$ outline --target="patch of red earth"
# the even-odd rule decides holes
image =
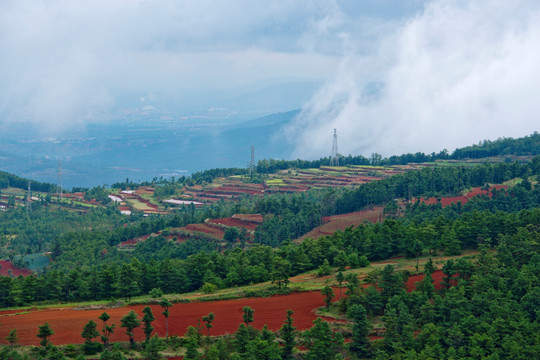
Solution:
[[[442,208],[460,202],[463,204],[467,203],[471,199],[480,195],[486,195],[492,198],[492,189],[500,190],[503,189],[507,189],[507,186],[501,185],[493,185],[488,190],[484,190],[480,187],[474,188],[466,194],[462,196],[451,197],[433,198],[434,197],[427,199],[423,198],[413,200],[422,202],[427,205],[431,205],[436,204],[440,201]]]
[[[16,267],[8,260],[0,260],[0,275],[5,276],[18,277],[19,275],[26,276],[31,275],[33,274],[32,270],[31,270],[27,268],[22,268]]]
[[[233,218],[238,219],[245,221],[248,221],[258,223],[262,223],[263,221],[263,215],[261,214],[236,214],[232,216]]]
[[[286,316],[286,312],[289,308],[294,311],[294,324],[298,330],[304,330],[310,328],[316,317],[313,310],[324,305],[323,297],[320,292],[304,292],[281,296],[275,296],[267,298],[256,298],[177,304],[170,308],[169,325],[169,335],[184,335],[189,325],[196,326],[198,320],[210,312],[215,314],[214,326],[211,330],[210,335],[222,335],[234,333],[242,321],[243,307],[248,306],[254,309],[254,326],[260,329],[266,324],[274,332],[282,326]],[[11,329],[17,328],[19,343],[23,345],[36,345],[40,342],[36,336],[39,325],[48,322],[55,333],[50,340],[55,344],[82,343],[81,331],[86,323],[90,320],[94,320],[100,329],[102,322],[97,318],[105,311],[112,317],[107,323],[114,323],[117,327],[111,338],[112,342],[128,340],[123,329],[119,327],[121,318],[131,310],[136,311],[141,319],[144,305],[127,307],[101,310],[50,309],[31,311],[24,314],[1,317],[0,342],[6,344],[5,339]],[[158,305],[150,305],[156,319],[152,324],[158,336],[165,336],[165,320],[161,314],[162,310]],[[141,326],[135,330],[135,338],[139,341],[145,338]],[[0,311],[0,316],[5,313]]]
[[[80,192],[77,192],[73,193],[64,193],[63,196],[64,197],[77,200],[84,200],[84,193]]]
[[[185,235],[177,235],[176,238],[176,243],[183,243],[187,241],[190,237]]]
[[[140,242],[147,240],[150,236],[151,235],[145,235],[140,237],[132,239],[129,239],[120,243],[119,246],[134,245],[135,245]]]
[[[135,191],[136,194],[141,195],[153,195],[154,193],[154,188],[150,188],[152,187],[148,188],[140,188]]]
[[[407,290],[409,292],[413,292],[416,288],[416,283],[424,279],[425,275],[423,274],[416,274],[418,275],[414,275],[410,276],[406,284]],[[433,283],[436,290],[439,290],[441,287],[441,282],[444,275],[442,271],[443,270],[436,270],[432,275]]]
[[[223,239],[224,233],[224,229],[218,227],[205,224],[190,224],[183,228],[183,229],[189,232],[199,232],[211,235],[219,239]]]
[[[258,224],[254,222],[246,221],[232,217],[227,217],[229,218],[211,219],[207,222],[211,223],[228,227],[237,227],[244,228],[248,230],[255,230],[255,228],[260,224]]]
[[[210,194],[222,194],[236,196],[242,194],[259,195],[263,195],[263,185],[257,184],[253,184],[253,186],[248,186],[244,185],[240,186],[232,185],[225,185],[219,186],[209,190],[205,191],[205,193]]]
[[[310,237],[316,239],[323,236],[330,235],[337,231],[343,231],[348,227],[352,225],[357,226],[364,223],[366,221],[375,223],[384,218],[382,207],[374,207],[375,208],[350,213],[326,217],[325,216],[322,220],[324,224],[314,229],[300,238],[300,240]]]
[[[265,192],[272,193],[289,193],[300,192],[304,192],[309,188],[306,186],[300,186],[296,187],[288,186],[280,186],[275,188],[269,189]]]

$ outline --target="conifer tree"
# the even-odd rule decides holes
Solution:
[[[321,291],[322,295],[326,297],[325,298],[324,300],[326,304],[326,309],[328,312],[331,302],[335,295],[333,289],[328,285],[326,285]]]
[[[366,310],[363,306],[358,304],[355,304],[350,307],[349,312],[349,316],[353,321],[352,342],[349,348],[351,352],[355,353],[358,357],[363,358],[368,355],[369,343],[368,333],[370,328],[370,324],[367,318]]]
[[[39,329],[37,336],[37,337],[41,338],[40,344],[44,347],[46,347],[49,343],[49,342],[48,338],[54,334],[54,332],[48,323],[47,322],[37,328]]]
[[[114,332],[115,327],[115,323],[110,326],[106,323],[110,318],[110,316],[105,312],[99,316],[99,319],[103,321],[103,323],[101,339],[105,347],[108,347],[110,335]]]
[[[18,344],[18,337],[16,331],[16,329],[12,329],[9,333],[9,334],[6,338],[12,348],[13,347]]]
[[[126,329],[126,334],[129,338],[130,344],[133,348],[134,342],[134,329],[140,326],[140,320],[137,319],[137,314],[132,310],[126,315],[121,319],[121,327],[127,328]]]
[[[255,321],[254,320],[254,310],[250,307],[247,306],[243,308],[243,320],[246,325],[246,327],[249,327],[251,322]]]
[[[164,298],[162,298],[159,304],[164,310],[162,313],[163,314],[165,318],[166,330],[166,337],[168,340],[168,319],[170,312],[169,314],[169,309],[172,305],[172,304],[168,299]]]
[[[285,322],[279,331],[280,335],[284,342],[284,344],[282,352],[283,358],[288,359],[292,357],[293,351],[296,344],[296,327],[293,326],[293,321],[294,321],[292,317],[293,311],[289,309],[287,312],[287,316]]]
[[[207,340],[209,344],[210,334],[210,330],[213,326],[212,323],[215,317],[213,312],[210,312],[207,316],[203,316],[202,319],[204,323],[205,321],[205,326],[207,329]]]
[[[146,306],[143,310],[144,315],[142,319],[144,323],[143,332],[144,330],[145,336],[145,340],[147,343],[150,339],[151,334],[154,329],[151,324],[155,319],[155,318],[150,307]]]

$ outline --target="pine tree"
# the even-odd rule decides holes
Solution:
[[[254,320],[254,310],[250,307],[247,306],[243,308],[243,320],[246,325],[246,327],[249,327],[251,322],[255,321]]]
[[[126,315],[121,319],[121,327],[127,328],[126,329],[126,334],[129,338],[130,344],[133,348],[134,342],[134,329],[140,326],[140,320],[137,319],[137,314],[132,310]]]
[[[284,342],[284,345],[282,350],[283,358],[288,359],[292,357],[293,351],[296,344],[296,327],[293,326],[293,321],[294,321],[292,317],[293,311],[289,309],[287,312],[287,316],[285,322],[279,331],[280,335]]]
[[[107,322],[110,318],[110,316],[105,312],[99,316],[99,319],[103,321],[103,323],[101,339],[105,347],[108,347],[110,335],[114,332],[115,326],[115,324],[110,325],[112,326],[107,325]]]
[[[171,302],[169,302],[169,300],[165,298],[162,298],[159,304],[164,310],[162,313],[163,314],[165,318],[166,330],[166,337],[168,340],[168,325],[169,309],[172,305],[173,306]]]
[[[46,347],[49,343],[49,342],[48,338],[54,334],[54,332],[48,323],[47,322],[37,328],[39,329],[37,336],[37,337],[41,338],[40,344],[44,347]]]
[[[145,357],[145,359],[152,360],[156,360],[163,359],[163,357],[160,352],[164,350],[166,346],[162,339],[161,339],[156,335],[152,336],[147,342],[147,343],[143,352],[142,352]]]
[[[146,306],[143,310],[144,315],[142,319],[144,323],[143,332],[144,330],[145,336],[145,340],[147,343],[150,339],[151,334],[154,329],[151,324],[155,319],[155,318],[150,307]]]
[[[18,344],[18,337],[16,331],[16,329],[12,329],[9,333],[9,334],[6,338],[12,348],[13,347]]]
[[[91,319],[84,327],[81,335],[85,340],[83,347],[85,354],[90,355],[95,354],[101,350],[102,346],[101,344],[92,342],[92,339],[99,336],[99,333],[97,329],[97,324]]]
[[[184,359],[188,360],[189,359],[198,359],[200,356],[198,349],[199,347],[199,335],[197,330],[194,326],[189,326],[185,336],[184,337],[184,341],[186,349],[186,353],[185,354]]]
[[[339,291],[339,295],[340,301],[342,298],[342,294],[341,290],[343,282],[344,282],[345,278],[342,272],[340,270],[336,275],[336,280],[338,281]]]
[[[343,345],[343,336],[339,333],[334,333],[327,322],[322,321],[319,317],[313,322],[314,324],[312,328],[304,332],[304,337],[306,341],[306,344],[309,350],[305,359],[314,360],[332,360],[335,354]]]
[[[247,345],[250,339],[249,338],[249,333],[248,329],[244,323],[241,323],[238,328],[238,329],[235,334],[235,345],[236,349],[239,354],[243,354],[246,353],[247,349]]]
[[[326,304],[326,309],[328,312],[331,302],[335,295],[333,289],[328,285],[326,285],[321,291],[322,295],[326,297],[325,298],[324,300]]]
[[[209,344],[210,334],[210,330],[213,326],[212,323],[215,317],[213,312],[210,312],[207,316],[203,316],[202,319],[204,323],[205,321],[205,326],[207,329],[207,340]]]
[[[99,336],[99,332],[97,330],[97,325],[93,320],[89,320],[89,322],[85,325],[81,334],[82,337],[88,342],[92,342],[92,339]]]
[[[352,342],[349,347],[351,352],[355,353],[358,357],[362,358],[368,356],[369,342],[368,333],[371,326],[367,318],[366,310],[363,306],[358,304],[355,304],[350,307],[349,312],[349,316],[353,321]]]

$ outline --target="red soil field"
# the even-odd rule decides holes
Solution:
[[[245,221],[249,221],[257,223],[262,223],[263,221],[263,216],[260,214],[236,214],[232,216],[233,218],[240,219]]]
[[[323,296],[318,292],[304,292],[281,296],[275,296],[267,298],[256,298],[177,304],[170,308],[169,325],[169,335],[184,335],[188,326],[197,324],[197,320],[211,312],[215,314],[214,326],[211,330],[210,335],[233,334],[242,320],[242,308],[247,305],[254,309],[254,326],[260,329],[265,323],[274,332],[282,326],[288,309],[294,310],[294,324],[300,331],[310,328],[315,318],[314,309],[324,305]],[[55,344],[83,343],[81,333],[84,326],[89,320],[94,320],[100,329],[102,323],[98,318],[105,310],[111,317],[108,323],[114,323],[117,327],[110,341],[128,341],[124,329],[119,327],[121,318],[131,310],[135,310],[141,319],[144,305],[110,309],[90,310],[58,309],[30,310],[21,311],[19,315],[14,315],[12,311],[0,311],[0,343],[6,344],[6,337],[11,329],[16,328],[20,345],[38,345],[40,339],[36,337],[38,330],[38,325],[48,322],[55,333],[50,339]],[[155,333],[165,337],[165,323],[164,318],[161,314],[162,310],[158,305],[150,305],[156,319],[152,324],[155,328]],[[141,340],[145,338],[141,327],[135,330],[136,339]]]
[[[198,320],[210,312],[215,314],[214,326],[211,330],[211,335],[222,335],[234,333],[242,320],[242,308],[247,305],[254,309],[255,320],[253,325],[260,329],[266,324],[273,331],[278,330],[282,325],[285,318],[287,309],[293,309],[294,324],[298,330],[304,330],[310,328],[315,317],[314,309],[325,305],[321,292],[303,292],[288,295],[265,298],[256,298],[177,304],[170,308],[169,325],[169,335],[184,335],[189,325],[196,326]],[[5,339],[11,329],[16,328],[20,345],[38,345],[40,339],[36,337],[38,326],[46,322],[50,324],[55,333],[51,338],[52,343],[59,345],[73,343],[82,343],[84,339],[80,335],[83,327],[90,320],[94,320],[100,329],[102,323],[98,318],[105,310],[111,317],[108,324],[115,323],[117,327],[110,340],[114,342],[128,340],[123,328],[119,328],[121,318],[131,310],[136,311],[141,319],[144,305],[137,305],[120,308],[106,309],[78,310],[71,308],[64,308],[37,310],[14,310],[0,311],[0,343],[6,343]],[[159,336],[165,336],[165,323],[164,318],[161,314],[162,309],[157,305],[150,305],[156,318],[152,325]],[[406,285],[409,292],[415,290],[415,283],[424,279],[424,274],[410,276]],[[432,275],[434,283],[436,289],[440,289],[443,275],[442,270],[437,270]],[[135,338],[139,341],[145,338],[141,327],[135,330]],[[337,296],[338,289],[334,288]],[[364,283],[364,287],[370,286]]]
[[[231,217],[226,218],[216,219],[211,219],[207,221],[214,224],[223,225],[229,227],[239,227],[244,228],[248,230],[255,230],[255,229],[258,225],[257,223],[253,222],[243,221],[243,220]]]
[[[506,189],[507,187],[503,185],[492,185],[489,190],[484,190],[480,187],[473,188],[473,189],[463,196],[450,197],[446,197],[440,198],[440,202],[443,208],[444,207],[460,202],[464,205],[469,200],[477,196],[482,195],[487,195],[490,197],[492,196],[491,191],[493,189],[501,190],[502,189]],[[427,205],[432,205],[438,202],[437,198],[433,198],[425,199],[426,198],[415,199],[415,201],[419,200]]]
[[[20,275],[27,276],[33,274],[33,273],[30,269],[24,268],[19,268],[12,265],[10,261],[6,260],[0,260],[0,275],[4,276],[8,276],[17,277]]]
[[[216,226],[212,226],[205,224],[190,224],[185,227],[186,228],[180,228],[189,231],[194,231],[212,235],[219,239],[223,239],[224,234],[224,230]]]
[[[316,239],[322,236],[331,235],[337,231],[342,231],[352,225],[357,226],[367,221],[374,223],[378,222],[381,217],[384,218],[384,215],[381,215],[382,207],[373,207],[375,208],[339,215],[324,217],[322,220],[324,224],[314,229],[300,238],[302,240],[308,237]]]

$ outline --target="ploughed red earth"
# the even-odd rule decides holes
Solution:
[[[195,326],[199,319],[211,312],[215,313],[214,327],[210,330],[210,335],[221,335],[234,333],[242,321],[243,307],[248,306],[254,309],[254,327],[261,328],[266,324],[273,331],[277,330],[283,325],[288,308],[293,310],[294,325],[300,330],[309,329],[316,318],[315,309],[324,305],[324,299],[320,292],[300,292],[287,295],[264,298],[250,298],[205,302],[179,303],[170,308],[169,323],[169,335],[184,335],[189,324]],[[101,330],[102,322],[98,318],[102,312],[107,312],[111,317],[108,322],[116,324],[115,332],[111,337],[112,342],[129,340],[124,329],[120,327],[120,319],[131,310],[136,311],[141,320],[143,305],[117,308],[92,310],[78,310],[71,308],[55,308],[40,310],[0,311],[0,343],[6,343],[6,338],[10,330],[16,328],[20,345],[38,345],[40,339],[36,337],[38,326],[48,322],[55,333],[50,339],[54,344],[58,345],[83,342],[81,335],[84,325],[90,320],[94,320]],[[157,305],[150,305],[156,319],[152,324],[155,328],[154,332],[161,336],[165,336],[165,317],[161,314],[162,308]],[[413,275],[407,283],[407,290],[412,291],[415,282],[422,279],[424,275]],[[433,275],[435,287],[439,289],[439,283],[442,277],[442,273],[439,269]],[[136,341],[144,339],[144,334],[141,326],[135,330]]]

